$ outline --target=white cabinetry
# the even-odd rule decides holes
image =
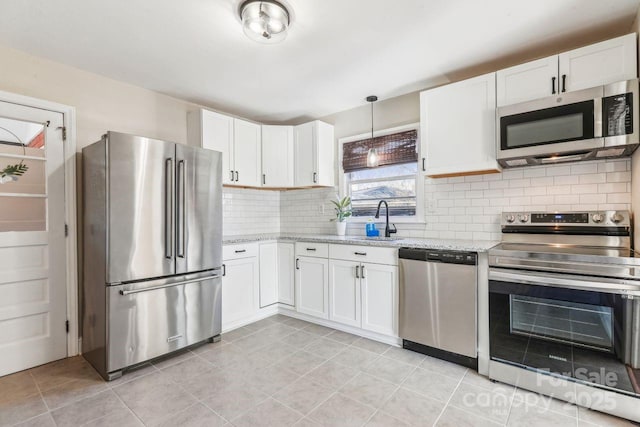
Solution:
[[[259,277],[259,306],[262,308],[274,304],[278,302],[278,285],[279,273],[278,269],[279,265],[278,260],[278,244],[274,242],[272,243],[263,243],[259,245],[259,264],[260,268]]]
[[[496,102],[495,73],[492,73],[425,91],[420,94],[421,108],[421,152],[426,161],[426,175],[432,177],[443,177],[497,172],[500,168],[496,161],[495,126],[496,126],[495,113]]]
[[[317,317],[327,319],[329,318],[329,280],[328,245],[323,243],[303,242],[297,242],[295,245],[295,288],[296,308],[298,312]]]
[[[300,125],[294,127],[294,184],[298,187],[321,186],[334,186],[335,180],[335,151],[334,130],[332,125],[319,121],[314,121]]]
[[[579,90],[636,78],[637,74],[637,64],[636,33],[608,40],[581,48],[504,69],[497,72],[497,106],[503,106],[545,97],[564,92]]]
[[[273,188],[285,188],[294,186],[294,126],[280,126],[262,125],[262,186]]]
[[[259,286],[259,304],[261,308],[278,303],[295,306],[294,279],[294,245],[291,243],[283,243],[269,242],[259,244],[260,283]]]
[[[295,269],[294,264],[295,260],[294,247],[294,243],[278,243],[278,301],[282,304],[293,306],[295,306]]]
[[[398,334],[399,285],[398,278],[398,267],[396,266],[375,264],[371,263],[363,263],[360,268],[361,284],[362,316],[361,325],[362,329],[371,331],[386,335],[395,336]]]
[[[244,245],[225,246],[223,250],[222,306],[222,330],[233,328],[234,324],[253,317],[258,308],[259,269],[256,244]]]
[[[352,261],[336,260],[329,260],[329,300],[330,312],[329,319],[344,324],[357,327],[361,327],[361,288],[359,274],[360,264]]]
[[[261,180],[261,125],[210,111],[201,109],[188,114],[188,138],[191,143],[208,149],[219,151],[223,153],[223,168],[222,175],[224,184],[248,186],[260,186]]]
[[[397,336],[398,326],[398,282],[397,249],[349,245],[329,245],[329,319],[336,322],[384,335],[391,336]]]
[[[261,125],[238,119],[234,119],[234,155],[235,185],[258,187],[261,183]]]

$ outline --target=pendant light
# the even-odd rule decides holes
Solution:
[[[379,155],[376,148],[373,147],[368,150],[367,159],[367,167],[372,168],[379,166]],[[377,96],[367,96],[366,101],[371,104],[371,139],[373,142],[374,134],[373,108],[373,103],[378,100]]]
[[[242,22],[244,34],[251,39],[260,43],[269,44],[274,44],[284,40],[286,37],[288,28],[290,24],[290,15],[286,7],[277,1],[273,0],[247,0],[239,7],[239,14]]]

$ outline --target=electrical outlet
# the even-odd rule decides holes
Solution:
[[[320,204],[318,207],[318,211],[320,215],[324,215],[325,213],[325,208],[324,204]]]

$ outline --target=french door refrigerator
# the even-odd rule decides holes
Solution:
[[[119,377],[124,369],[205,340],[212,340],[221,334],[222,203],[221,153],[199,148],[109,131],[101,140],[83,149],[83,192],[84,214],[82,349],[84,356],[106,380]]]

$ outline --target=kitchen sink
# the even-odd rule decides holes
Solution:
[[[403,238],[395,237],[388,237],[379,236],[375,237],[357,237],[353,238],[356,240],[369,241],[383,241],[392,242],[399,241],[403,240]]]

